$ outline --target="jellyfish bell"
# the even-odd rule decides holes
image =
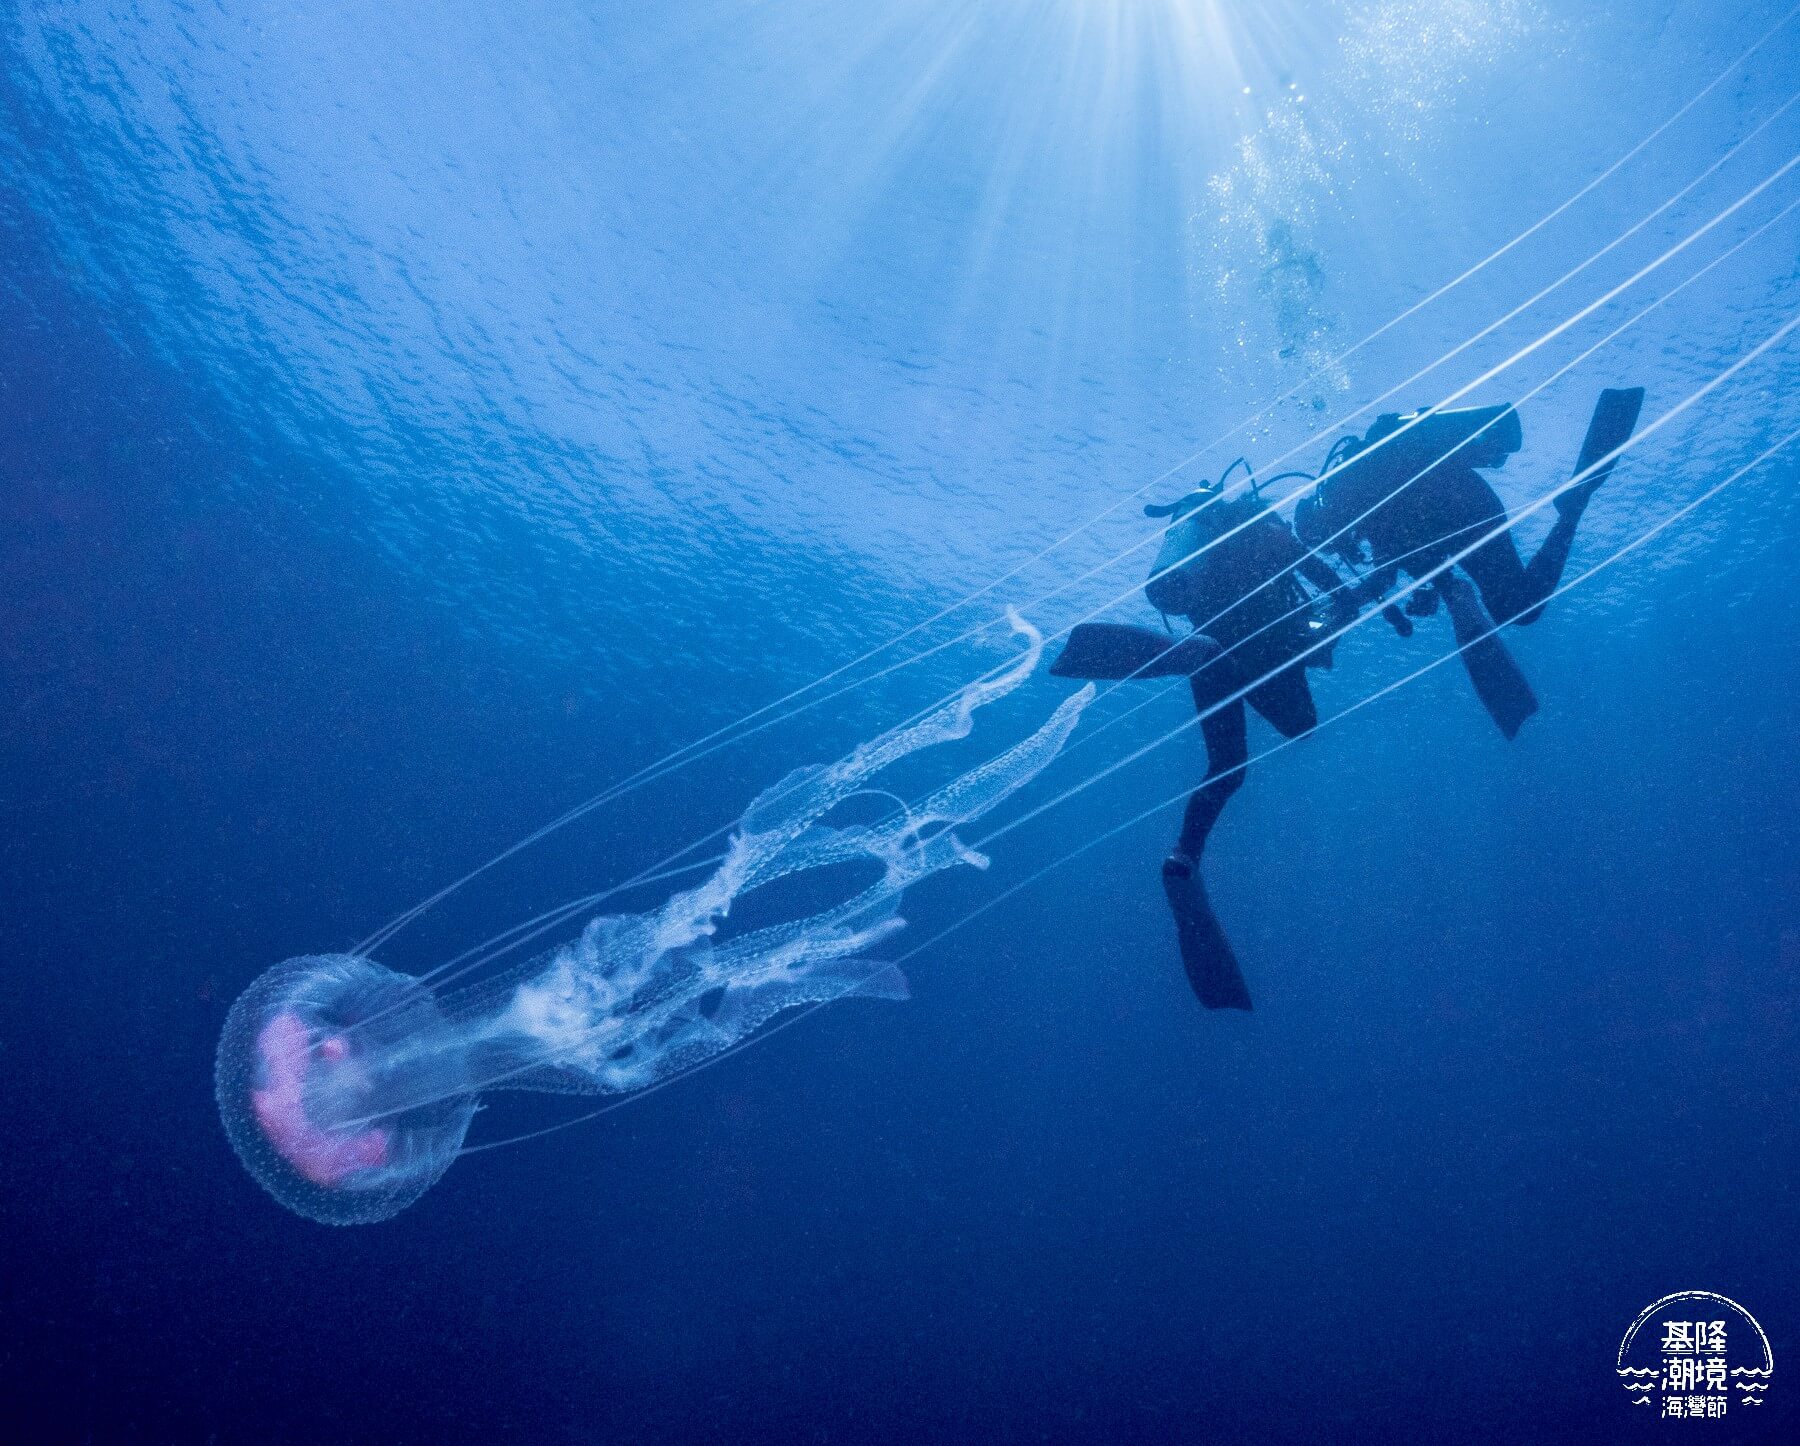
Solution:
[[[467,1046],[426,985],[362,957],[318,954],[291,959],[268,970],[238,999],[227,1019],[216,1059],[215,1090],[227,1137],[249,1173],[280,1202],[306,1218],[329,1224],[369,1223],[395,1215],[423,1194],[454,1161],[475,1111]]]

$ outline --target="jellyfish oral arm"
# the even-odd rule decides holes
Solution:
[[[1037,730],[1019,743],[942,786],[913,809],[875,827],[828,827],[819,820],[888,765],[927,746],[968,736],[976,708],[1009,692],[1028,676],[1042,646],[1035,632],[1014,619],[1031,644],[1021,662],[917,723],[866,744],[837,764],[799,769],[754,800],[715,875],[644,916],[598,918],[518,988],[480,1033],[517,1062],[507,1073],[515,1077],[542,1065],[587,1076],[593,1088],[610,1092],[635,1091],[735,1044],[773,1015],[790,1007],[844,996],[905,997],[904,979],[891,965],[866,959],[866,953],[904,924],[894,913],[906,889],[930,875],[962,863],[984,869],[989,861],[959,840],[953,829],[981,816],[1034,778],[1057,756],[1094,694],[1091,686],[1067,698]],[[879,880],[833,908],[716,944],[714,938],[738,898],[784,877],[858,859],[874,860],[883,869]]]

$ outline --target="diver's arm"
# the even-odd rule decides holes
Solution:
[[[1341,628],[1349,624],[1359,614],[1358,590],[1354,582],[1349,582],[1317,551],[1304,551],[1294,564],[1293,571],[1311,587],[1319,600],[1325,605],[1328,624],[1334,628]]]
[[[1296,565],[1296,571],[1319,594],[1328,596],[1336,594],[1345,586],[1343,578],[1320,553],[1313,551],[1305,554]]]
[[[1398,569],[1393,563],[1375,569],[1359,582],[1354,589],[1358,606],[1381,603],[1398,581]],[[1411,620],[1396,605],[1388,604],[1381,608],[1382,616],[1402,639],[1411,637],[1414,630]]]
[[[1398,580],[1398,568],[1391,564],[1383,566],[1377,566],[1363,576],[1354,587],[1359,605],[1367,605],[1380,602],[1394,587]]]

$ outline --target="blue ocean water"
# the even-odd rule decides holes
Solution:
[[[1703,1423],[1648,1421],[1618,1393],[1619,1340],[1643,1308],[1675,1290],[1714,1290],[1754,1312],[1784,1366],[1795,1343],[1800,897],[1795,476],[1800,422],[1800,165],[1800,22],[1780,2],[1594,7],[1541,0],[1047,0],[670,4],[653,16],[565,2],[286,6],[78,0],[21,6],[0,22],[0,508],[0,943],[7,958],[3,1409],[28,1441],[1618,1440],[1663,1431],[1793,1440],[1796,1411],[1777,1369],[1766,1405]],[[1183,978],[1156,871],[1205,760],[1181,690],[1109,692],[1002,823],[1056,801],[992,845],[993,867],[931,879],[906,897],[909,1003],[842,1002],[604,1118],[465,1160],[394,1221],[337,1231],[288,1215],[243,1172],[217,1124],[212,1056],[230,1001],[277,960],[342,949],[585,798],[829,674],[764,728],[683,765],[490,870],[385,944],[384,962],[419,974],[523,918],[618,882],[725,825],[789,768],[834,758],[1008,659],[1005,603],[1053,633],[1091,614],[1158,625],[1138,591],[1158,538],[1140,513],[1246,456],[1264,473],[1305,466],[1381,409],[1517,401],[1525,447],[1492,482],[1516,509],[1566,478],[1601,387],[1645,387],[1643,436],[1587,511],[1568,576],[1600,564],[1721,482],[1737,480],[1507,636],[1544,705],[1509,745],[1449,665],[1359,705],[1452,649],[1442,617],[1403,643],[1375,620],[1313,678],[1325,727],[1253,766],[1206,853],[1206,878],[1257,999],[1252,1015],[1202,1012]],[[471,1140],[496,1141],[581,1114],[593,1101],[496,1094]],[[981,723],[1002,744],[1040,724],[1069,688],[1040,674]]]

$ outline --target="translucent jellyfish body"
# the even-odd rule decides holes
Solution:
[[[1029,647],[1012,668],[976,683],[918,721],[873,739],[837,763],[798,769],[757,797],[745,812],[716,871],[646,914],[598,916],[573,940],[503,978],[439,998],[424,982],[355,955],[305,956],[277,965],[253,983],[230,1011],[217,1056],[216,1092],[227,1135],[249,1172],[281,1202],[307,1218],[339,1225],[391,1217],[422,1195],[456,1159],[483,1091],[506,1088],[625,1094],[656,1084],[732,1047],[784,1008],[853,995],[903,999],[907,987],[897,968],[868,954],[903,924],[895,909],[908,886],[954,864],[987,865],[955,832],[1028,783],[1058,754],[1094,693],[1091,686],[1065,700],[1033,734],[875,825],[829,825],[821,820],[883,770],[919,750],[969,735],[976,709],[1012,691],[1033,671],[1042,647],[1037,632],[1013,616]],[[847,865],[877,875],[832,906],[726,937],[723,927],[736,900],[778,881]]]
[[[293,958],[267,971],[236,1001],[227,1019],[217,1058],[216,1091],[227,1136],[249,1172],[282,1203],[302,1215],[325,1223],[350,1224],[384,1219],[407,1206],[435,1182],[455,1159],[475,1110],[468,1050],[424,984],[368,960],[342,954]]]

